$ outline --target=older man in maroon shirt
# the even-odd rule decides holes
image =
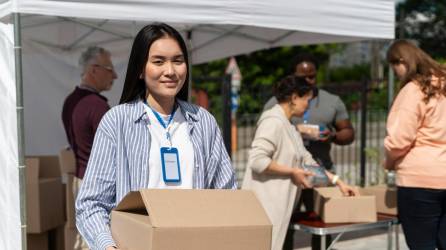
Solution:
[[[76,161],[76,177],[82,179],[86,169],[96,130],[102,117],[110,108],[105,97],[99,93],[110,89],[114,80],[117,76],[111,61],[111,56],[109,52],[102,48],[96,47],[89,47],[82,55],[79,61],[83,69],[81,85],[75,87],[74,91],[67,97],[63,105],[62,118],[69,143],[75,153]]]
[[[81,82],[66,99],[63,106],[62,114],[62,118],[67,137],[76,159],[76,177],[72,183],[74,197],[76,197],[86,170],[87,165],[95,134],[102,117],[110,108],[105,97],[100,94],[103,91],[109,90],[117,76],[111,60],[111,54],[105,49],[98,47],[90,47],[80,57],[79,63],[82,68]],[[85,250],[89,248],[86,243],[79,234],[77,234],[73,250]]]

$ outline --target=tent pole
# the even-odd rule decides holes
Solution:
[[[27,250],[27,233],[26,202],[26,193],[25,162],[24,153],[25,149],[24,132],[24,116],[23,95],[22,60],[21,33],[20,13],[13,13],[14,25],[14,44],[15,66],[16,92],[16,102],[17,122],[18,144],[18,158],[20,205],[21,233],[21,242],[22,240],[21,249],[23,250]]]

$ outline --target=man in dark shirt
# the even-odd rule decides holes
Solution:
[[[111,89],[113,82],[117,77],[111,59],[111,54],[105,49],[98,47],[90,47],[80,56],[79,63],[82,68],[81,81],[80,85],[75,87],[74,91],[65,99],[62,112],[62,118],[68,141],[75,155],[76,163],[76,178],[74,178],[73,183],[67,183],[72,185],[74,197],[76,197],[86,170],[87,165],[95,134],[102,117],[110,108],[105,97],[99,93]],[[86,243],[78,233],[77,233],[74,248],[76,250],[84,250],[89,248]]]
[[[105,97],[99,93],[110,89],[114,80],[117,76],[111,61],[111,56],[109,52],[102,48],[96,47],[89,47],[81,56],[79,61],[80,65],[83,69],[81,83],[75,89],[66,99],[63,106],[62,117],[67,137],[70,145],[75,153],[76,161],[76,177],[82,179],[85,172],[96,130],[102,117],[110,108]]]

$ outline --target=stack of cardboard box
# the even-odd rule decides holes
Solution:
[[[28,249],[33,250],[39,250],[58,249],[62,240],[60,228],[64,223],[65,219],[63,198],[64,194],[59,166],[57,157],[53,156],[26,157],[26,188],[27,224],[27,233]]]
[[[76,236],[78,232],[76,228],[75,213],[75,200],[73,192],[73,181],[75,174],[76,167],[75,162],[75,157],[73,152],[70,148],[66,148],[61,150],[59,154],[60,170],[62,173],[63,178],[63,182],[66,184],[65,201],[64,200],[66,211],[66,222],[64,227],[65,247],[66,250],[73,250],[76,239]]]

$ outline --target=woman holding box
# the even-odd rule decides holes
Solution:
[[[255,136],[251,146],[247,168],[244,179],[242,188],[253,190],[261,202],[273,225],[272,250],[281,250],[284,241],[295,202],[299,198],[302,187],[309,188],[313,185],[307,180],[315,174],[303,169],[306,165],[318,165],[311,155],[305,148],[300,134],[290,122],[292,116],[302,117],[313,95],[314,88],[303,78],[295,76],[289,76],[274,85],[274,94],[278,101],[274,107],[262,113],[257,125]],[[355,191],[330,172],[324,170],[330,183],[336,184],[345,195],[354,195]]]
[[[120,104],[106,113],[98,127],[87,169],[76,203],[76,210],[77,227],[92,249],[117,249],[110,231],[110,212],[122,199],[127,193],[144,188],[236,189],[236,178],[230,159],[225,149],[220,131],[214,117],[204,109],[186,102],[188,91],[189,64],[186,46],[180,34],[174,28],[162,23],[156,23],[145,27],[136,36],[132,47]]]

